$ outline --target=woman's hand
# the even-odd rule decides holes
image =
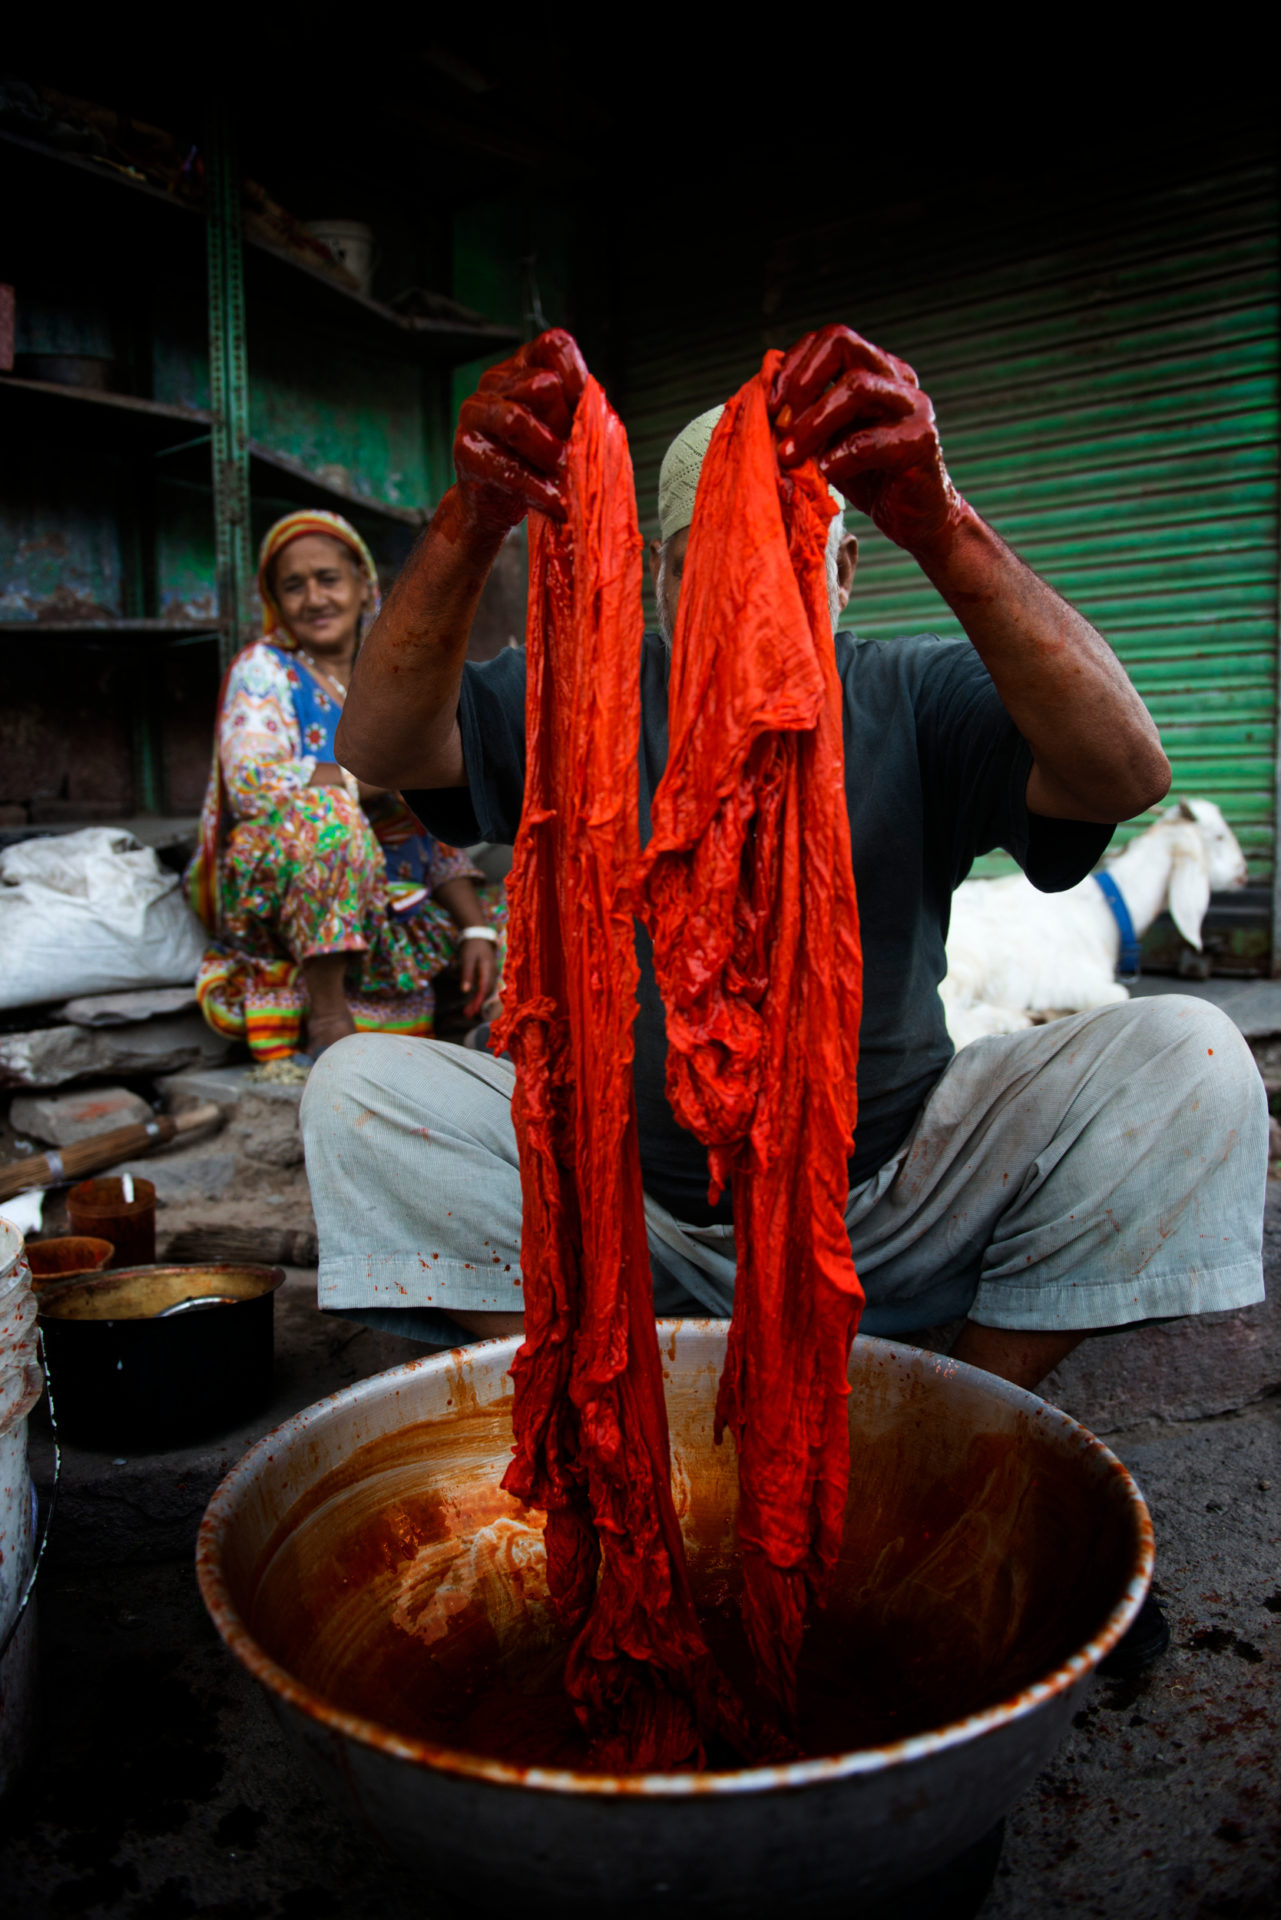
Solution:
[[[773,380],[770,409],[779,439],[779,462],[789,468],[813,456],[822,474],[896,543],[919,558],[940,546],[970,513],[947,473],[932,405],[909,364],[876,347],[846,326],[830,325],[803,337],[786,355]]]
[[[497,940],[484,937],[460,939],[458,950],[459,973],[466,1015],[476,1017],[494,990],[498,973]],[[487,925],[485,910],[472,879],[460,877],[441,882],[433,891],[433,897],[449,913],[460,933]]]
[[[335,762],[317,762],[308,784],[312,787],[334,786],[346,790],[348,777],[346,771]],[[364,805],[382,796],[388,789],[357,779],[356,783],[360,802]]]
[[[469,1019],[478,1015],[494,990],[498,972],[497,949],[492,941],[482,938],[472,938],[461,941],[459,952],[460,982],[465,999],[464,1009]]]
[[[476,393],[461,406],[454,446],[454,460],[460,488],[478,525],[506,530],[516,525],[532,507],[561,520],[565,518],[560,483],[574,411],[587,379],[587,369],[572,335],[554,328],[520,349],[514,356],[483,374]]]
[[[346,777],[343,769],[336,762],[317,762],[308,783],[313,788],[329,786],[346,788]]]

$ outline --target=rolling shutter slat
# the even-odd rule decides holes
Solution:
[[[770,239],[766,262],[729,261],[674,303],[638,279],[630,319],[624,403],[647,533],[662,451],[689,417],[731,392],[757,365],[762,348],[839,317],[914,364],[934,399],[955,483],[1025,558],[1071,599],[1111,640],[1157,720],[1174,767],[1175,791],[1217,799],[1244,843],[1256,883],[1273,874],[1277,737],[1277,227],[1274,165],[1247,141],[1230,160],[1153,159],[1145,176],[1062,183],[1043,221],[998,200],[958,214],[956,201],[919,210],[908,230],[852,220]],[[848,624],[871,638],[960,628],[913,563],[857,514],[849,516],[862,552]]]

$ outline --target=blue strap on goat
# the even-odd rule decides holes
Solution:
[[[1120,948],[1117,976],[1124,984],[1139,978],[1141,955],[1140,944],[1128,907],[1115,880],[1108,872],[1097,872],[1093,876],[1100,888],[1116,922],[1120,937]]]

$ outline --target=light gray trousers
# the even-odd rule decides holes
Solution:
[[[862,1330],[891,1337],[960,1316],[1005,1329],[1082,1330],[1248,1305],[1263,1299],[1261,1246],[1268,1143],[1267,1100],[1250,1052],[1235,1026],[1211,1005],[1173,994],[1129,1002],[969,1045],[948,1066],[895,1158],[850,1193],[846,1216],[855,1262],[868,1299]],[[320,1241],[319,1304],[412,1336],[447,1343],[458,1337],[448,1309],[519,1312],[521,1203],[517,1148],[509,1108],[515,1072],[508,1061],[431,1040],[369,1034],[343,1039],[318,1060],[303,1095],[302,1130]],[[646,1213],[658,1311],[729,1315],[735,1274],[733,1228],[685,1225],[647,1197]]]

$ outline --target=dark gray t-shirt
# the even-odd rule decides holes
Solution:
[[[864,959],[856,1150],[850,1164],[851,1183],[867,1180],[895,1152],[953,1053],[936,988],[946,972],[945,945],[952,893],[978,855],[1002,846],[1044,892],[1068,888],[1089,873],[1110,840],[1111,827],[1030,816],[1024,801],[1032,754],[1001,704],[987,670],[969,642],[925,636],[888,642],[860,640],[839,631],[835,656],[844,691],[845,779]],[[455,844],[515,841],[524,787],[525,655],[511,648],[493,660],[465,668],[459,714],[468,788],[407,792],[405,799],[430,833]],[[682,1220],[696,1224],[731,1218],[728,1193],[714,1212],[707,1206],[707,1152],[674,1119],[664,1093],[666,1034],[648,936],[638,927],[640,983],[635,1076],[641,1157],[646,1190]],[[651,799],[666,763],[668,655],[659,635],[646,634],[641,665],[640,837],[649,839]]]

